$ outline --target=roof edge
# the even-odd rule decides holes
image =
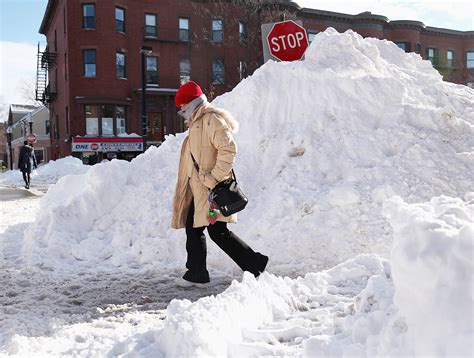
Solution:
[[[46,36],[47,27],[49,26],[49,20],[53,10],[53,8],[57,0],[48,0],[48,3],[39,29],[38,32]]]

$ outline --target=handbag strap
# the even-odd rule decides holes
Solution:
[[[200,169],[198,164],[193,155],[191,151],[190,152],[191,156],[194,164],[194,166],[198,172],[199,174]],[[237,184],[237,181],[233,167],[232,168],[232,174],[235,181]]]

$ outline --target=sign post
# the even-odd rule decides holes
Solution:
[[[262,25],[262,35],[266,37],[264,43],[264,59],[265,61],[271,58],[281,61],[293,61],[300,60],[303,56],[309,44],[308,38],[305,30],[300,23],[290,20],[289,20],[271,24],[266,24]]]

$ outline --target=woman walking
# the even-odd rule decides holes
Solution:
[[[177,183],[173,203],[173,209],[172,228],[178,229],[185,228],[187,257],[186,267],[188,271],[184,274],[182,285],[197,285],[204,284],[210,281],[206,263],[207,249],[204,231],[206,228],[211,239],[244,271],[248,271],[257,276],[264,271],[268,261],[268,257],[252,250],[245,242],[227,228],[227,223],[236,223],[236,214],[226,217],[218,213],[214,217],[209,199],[209,190],[214,188],[216,184],[230,177],[237,150],[232,133],[239,126],[229,113],[213,106],[208,102],[200,87],[194,82],[190,81],[180,87],[175,98],[176,106],[181,109],[178,113],[184,117],[189,129],[189,133],[182,144]]]
[[[25,183],[25,188],[28,189],[30,188],[30,181],[31,177],[30,176],[32,168],[37,168],[37,164],[33,149],[32,147],[28,145],[28,141],[24,141],[24,145],[20,148],[18,167],[22,173],[23,179]]]

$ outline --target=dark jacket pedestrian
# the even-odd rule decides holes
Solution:
[[[237,128],[237,123],[228,112],[213,106],[208,102],[200,87],[195,83],[191,81],[180,87],[176,95],[176,106],[181,109],[178,113],[184,117],[189,128],[189,133],[182,145],[176,189],[173,202],[173,210],[172,227],[176,229],[185,228],[187,238],[186,242],[187,258],[186,266],[188,270],[183,277],[183,284],[203,284],[210,281],[208,271],[206,267],[206,238],[203,231],[207,228],[210,237],[242,270],[250,272],[257,276],[264,271],[268,261],[268,257],[252,250],[245,242],[227,228],[227,223],[236,223],[236,215],[225,217],[219,213],[211,217],[208,213],[213,209],[209,200],[209,190],[214,188],[216,184],[230,177],[233,165],[237,152],[237,146],[233,138],[232,131]],[[199,166],[199,173],[194,165],[193,156]]]
[[[23,179],[25,182],[25,188],[29,190],[30,184],[30,175],[33,168],[37,168],[37,164],[33,148],[28,145],[28,141],[24,141],[24,145],[20,148],[18,167],[22,173]]]

